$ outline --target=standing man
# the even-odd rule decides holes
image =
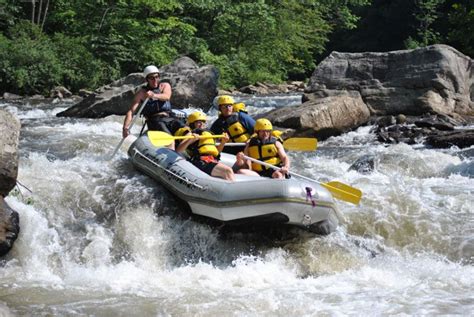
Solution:
[[[217,98],[217,103],[220,114],[209,130],[215,134],[221,134],[225,132],[229,135],[231,141],[238,143],[246,143],[254,132],[255,120],[247,114],[243,112],[233,112],[234,100],[231,96],[226,95],[222,95]],[[240,147],[226,147],[224,152],[235,154],[243,150],[244,146]]]
[[[172,92],[171,85],[167,82],[161,82],[158,68],[154,65],[146,66],[143,72],[146,81],[146,85],[141,88],[136,94],[129,110],[125,116],[122,135],[124,139],[130,134],[129,127],[134,113],[137,109],[139,105],[143,103],[145,99],[149,98],[142,112],[142,114],[146,120],[148,130],[156,130],[165,132],[171,134],[184,125],[178,120],[173,117],[171,110],[171,105],[170,100]]]

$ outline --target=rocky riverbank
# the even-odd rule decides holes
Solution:
[[[243,97],[254,95],[276,95],[288,93],[302,93],[302,102],[300,106],[277,109],[263,115],[272,121],[274,125],[286,131],[287,135],[316,137],[322,139],[347,132],[368,124],[374,124],[379,141],[389,143],[405,142],[410,144],[420,142],[436,147],[458,146],[465,147],[473,145],[472,130],[459,128],[474,123],[474,64],[471,58],[446,45],[435,45],[418,49],[376,53],[344,53],[334,52],[318,65],[307,84],[300,82],[290,82],[282,84],[256,83],[233,91],[218,90],[218,71],[211,65],[200,67],[187,56],[161,68],[162,78],[171,82],[173,89],[172,103],[174,108],[196,107],[205,110],[211,108],[215,95],[225,93]],[[83,98],[70,108],[58,114],[58,116],[99,118],[114,114],[123,116],[128,109],[134,94],[145,81],[140,73],[135,73],[91,92],[82,92]],[[67,92],[59,90],[54,94],[68,96]]]
[[[465,126],[474,123],[474,64],[472,59],[446,45],[435,45],[418,49],[380,53],[342,53],[334,52],[323,61],[315,70],[304,93],[302,105],[290,109],[280,108],[264,115],[276,125],[289,130],[291,135],[312,136],[322,139],[347,132],[360,126],[376,123],[375,130],[380,141],[389,143],[400,142],[415,143],[422,137],[427,137],[427,143],[435,147],[456,145],[462,147],[473,146],[472,130],[455,130],[455,127]],[[395,119],[402,117],[406,119],[402,122]]]
[[[18,173],[18,147],[20,131],[20,122],[15,116],[4,110],[0,110],[0,257],[8,253],[17,237],[19,232],[19,216],[17,212],[11,209],[4,199],[11,191],[15,187]]]

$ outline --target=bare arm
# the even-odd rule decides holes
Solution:
[[[171,97],[172,93],[171,85],[168,83],[165,82],[160,84],[160,93],[154,93],[154,92],[150,90],[146,92],[147,96],[148,97],[153,99],[154,100],[169,101]]]
[[[218,147],[217,145],[217,148],[219,152],[219,153],[223,151],[224,148],[226,143],[229,141],[229,137],[227,133],[224,133],[224,137],[220,139],[220,143]]]
[[[282,144],[278,141],[274,144],[277,148],[278,153],[279,157],[282,162],[283,165],[281,169],[280,169],[283,173],[287,174],[290,168],[290,162],[289,158],[286,153],[284,149]]]
[[[199,135],[197,134],[192,134],[196,137],[194,138],[186,139],[182,141],[179,145],[176,150],[176,152],[181,153],[185,152],[189,145],[190,145],[195,142],[199,139]]]
[[[247,141],[246,147],[245,147],[243,152],[245,156],[249,156],[249,152],[248,147],[249,149],[249,144]],[[245,166],[246,165],[248,169],[252,170],[252,165],[250,160],[246,160],[245,162]]]
[[[130,108],[127,112],[124,119],[123,129],[122,134],[123,138],[127,137],[130,134],[129,127],[133,117],[133,114],[136,110],[144,96],[144,91],[140,90],[135,96],[133,100],[132,104]]]

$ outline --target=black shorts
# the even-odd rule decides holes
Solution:
[[[264,170],[257,172],[260,176],[265,177],[272,178],[273,172],[276,170],[270,169],[264,169]]]
[[[218,163],[216,162],[210,162],[208,163],[199,159],[194,159],[190,162],[202,171],[208,174],[208,175],[212,175],[212,171],[214,168]]]
[[[225,146],[223,150],[223,152],[236,155],[237,153],[242,152],[245,148],[245,146]]]
[[[168,117],[162,117],[157,116],[147,119],[147,124],[148,130],[158,131],[162,131],[172,135],[176,132],[179,128],[184,127],[184,123],[180,119]]]
[[[274,169],[265,169],[265,170],[258,172],[257,172],[260,176],[265,177],[272,178],[272,176],[275,171]],[[291,177],[289,174],[285,174],[285,178],[288,179],[292,178]]]

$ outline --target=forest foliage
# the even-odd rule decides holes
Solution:
[[[74,91],[84,88],[92,89],[130,73],[139,71],[147,64],[164,65],[183,55],[189,56],[199,64],[214,64],[220,71],[220,86],[224,88],[237,87],[261,81],[276,82],[295,79],[303,80],[308,78],[318,63],[333,50],[350,52],[369,51],[385,51],[419,47],[439,43],[451,45],[466,55],[474,56],[474,1],[468,0],[163,0],[0,0],[0,91],[24,94],[47,94],[55,85],[63,85]]]

